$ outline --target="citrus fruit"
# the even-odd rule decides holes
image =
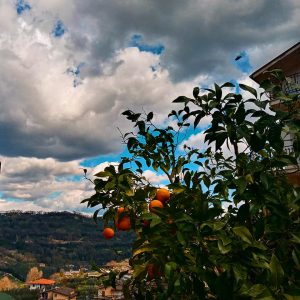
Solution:
[[[102,234],[105,239],[109,239],[113,238],[115,234],[113,229],[108,227],[104,229],[102,233]]]
[[[127,231],[131,229],[131,224],[130,217],[128,216],[123,216],[121,219],[117,219],[116,222],[116,227],[120,230]]]
[[[125,208],[123,207],[119,207],[117,210],[117,214],[120,214],[124,212],[125,210]]]
[[[150,227],[150,221],[148,220],[143,220],[142,222],[142,226],[146,228],[149,227]]]
[[[156,195],[156,199],[162,202],[163,203],[169,200],[170,198],[170,193],[167,189],[163,188],[161,188],[157,190]]]
[[[156,277],[160,277],[161,275],[161,273],[157,267],[156,265],[155,267],[155,265],[151,263],[147,265],[147,273],[150,280]]]
[[[151,212],[155,210],[157,208],[163,208],[164,206],[162,202],[158,200],[154,199],[156,200],[152,200],[149,205],[149,209]]]

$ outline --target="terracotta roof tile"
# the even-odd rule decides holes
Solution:
[[[51,285],[55,284],[55,281],[53,280],[41,278],[42,279],[40,279],[33,281],[27,283],[30,284],[34,284],[39,285],[37,284],[44,285]]]

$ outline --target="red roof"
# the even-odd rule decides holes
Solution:
[[[41,278],[41,279],[36,280],[34,281],[28,282],[28,284],[43,285],[51,285],[55,284],[55,281],[53,280]]]

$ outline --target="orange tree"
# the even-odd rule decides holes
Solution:
[[[234,86],[230,83],[216,85],[201,96],[197,87],[193,89],[193,98],[182,96],[173,101],[183,107],[177,111],[173,109],[168,117],[177,124],[175,130],[172,126],[158,127],[152,123],[153,113],[141,114],[128,110],[123,113],[134,125],[135,131],[122,135],[131,156],[122,158],[118,166],[109,166],[95,176],[95,194],[85,201],[90,207],[101,206],[94,212],[95,219],[100,209],[106,209],[103,217],[106,225],[117,224],[123,217],[130,218],[130,228],[136,232],[130,263],[134,272],[124,291],[127,299],[300,299],[300,246],[299,189],[289,184],[285,172],[286,166],[297,165],[300,148],[300,124],[296,109],[300,94],[287,95],[282,90],[282,83],[285,79],[281,72],[277,71],[272,74],[275,84],[270,79],[264,82],[265,91],[261,93],[248,86],[240,84],[243,93],[251,97],[245,98],[240,94],[223,92]],[[186,146],[183,151],[178,150],[183,129],[194,130],[203,117],[211,117],[210,127],[204,131],[205,140],[210,146],[204,151]],[[171,197],[161,205],[153,205],[149,211],[149,202],[156,198],[157,189],[142,176],[145,165],[157,172],[166,174]],[[270,93],[280,100],[285,109],[276,111],[268,108],[269,101],[264,98],[264,93]],[[292,152],[286,153],[281,132],[292,133],[295,138]],[[228,147],[234,152],[231,156],[224,155],[223,150]]]

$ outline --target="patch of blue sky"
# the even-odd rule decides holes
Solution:
[[[252,69],[253,69],[251,63],[250,64],[250,59],[248,53],[244,50],[239,53],[233,61],[234,66],[239,70],[244,73],[248,74],[251,73]]]
[[[236,86],[233,88],[235,89],[235,93],[238,94],[240,94],[240,90],[239,83],[238,84],[237,80],[233,79],[229,81]]]
[[[61,191],[54,191],[56,192],[52,192],[48,197],[50,199],[55,199],[59,197],[62,193]]]
[[[82,62],[77,65],[78,66],[73,67],[69,67],[66,71],[67,74],[73,77],[73,86],[74,88],[83,83],[83,81],[81,77],[80,76],[81,71],[82,67],[86,64],[83,62]]]
[[[31,5],[27,2],[23,0],[17,0],[15,6],[16,6],[16,10],[18,15],[22,15],[26,10],[30,10],[32,8]]]
[[[133,47],[137,47],[141,52],[150,52],[154,54],[159,55],[165,50],[165,46],[160,43],[152,45],[148,44],[143,41],[143,36],[138,34],[136,34],[132,36],[130,42],[129,41],[129,46]]]
[[[83,178],[84,180],[84,173],[82,170],[82,175],[74,175],[60,176],[56,176],[55,179],[58,183],[59,182],[71,181],[74,182],[80,182]]]
[[[7,202],[11,202],[20,203],[28,202],[28,200],[26,200],[18,198],[10,197],[9,197],[5,198],[6,203]],[[17,210],[17,207],[16,208]]]
[[[52,34],[53,36],[58,38],[64,35],[67,30],[64,24],[61,20],[57,20],[57,21],[54,25],[54,27],[52,31]]]
[[[81,166],[84,168],[93,168],[102,163],[107,162],[119,162],[121,159],[121,157],[129,157],[129,153],[126,147],[124,145],[124,149],[120,153],[107,155],[102,155],[94,157],[88,158],[80,162],[80,166]]]

